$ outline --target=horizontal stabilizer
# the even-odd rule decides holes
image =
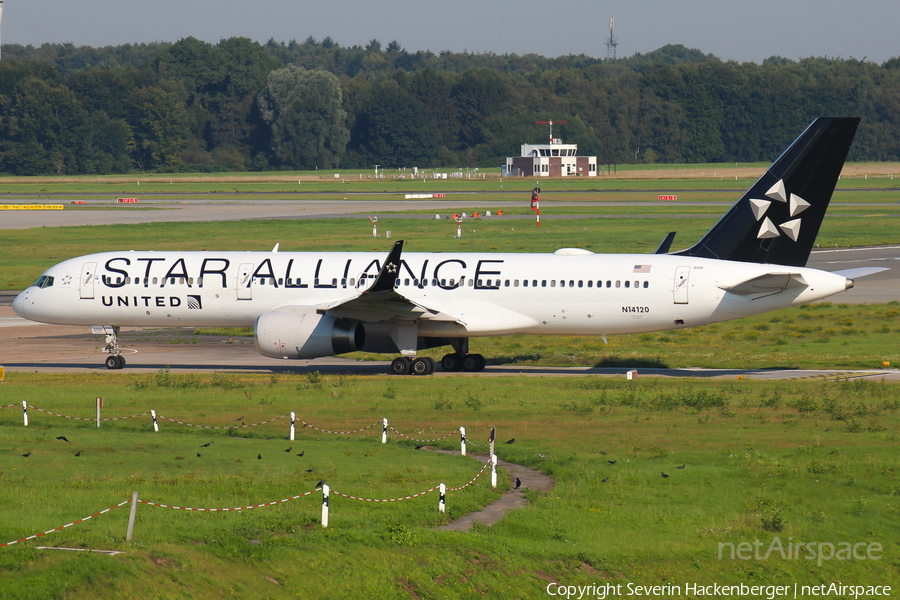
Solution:
[[[858,268],[848,269],[834,272],[834,274],[842,276],[850,279],[854,279],[871,275],[886,271],[891,269],[884,267],[860,267]]]
[[[789,288],[807,287],[807,283],[801,275],[796,273],[770,273],[752,278],[730,286],[718,286],[722,289],[730,293],[738,295],[771,294],[781,292]]]

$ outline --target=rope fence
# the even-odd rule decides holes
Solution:
[[[496,488],[496,457],[492,456],[491,460],[484,464],[478,473],[464,485],[450,489],[443,483],[420,492],[401,497],[385,499],[376,499],[360,497],[330,489],[326,484],[309,491],[288,498],[251,505],[237,507],[211,508],[186,507],[139,499],[137,491],[133,493],[133,497],[91,515],[52,529],[0,545],[1,548],[32,540],[88,521],[131,502],[132,506],[126,541],[131,539],[134,526],[137,505],[142,504],[158,508],[165,508],[190,512],[233,512],[274,506],[307,497],[319,491],[323,492],[322,517],[322,527],[328,527],[329,507],[329,498],[331,494],[354,500],[371,503],[391,503],[421,497],[440,489],[438,510],[441,514],[445,512],[447,491],[461,491],[473,485],[484,473],[490,465],[493,472],[492,487]]]
[[[290,417],[290,429],[289,440],[295,441],[296,426],[297,420],[295,412],[254,423],[242,423],[238,425],[221,426],[197,424],[158,414],[153,410],[129,416],[106,418],[100,417],[103,399],[98,397],[96,418],[91,418],[67,415],[58,413],[32,405],[29,407],[44,414],[67,419],[85,421],[95,421],[98,428],[103,421],[122,421],[150,415],[154,432],[159,432],[159,420],[163,420],[171,423],[193,428],[215,430],[233,430],[250,428],[272,423]],[[465,427],[459,427],[443,436],[431,439],[422,439],[404,433],[390,425],[387,418],[382,418],[382,443],[387,443],[387,434],[388,428],[399,436],[408,440],[423,443],[432,443],[442,441],[458,433],[460,434],[461,453],[466,456],[466,446],[481,447],[490,444],[490,454],[493,455],[495,434],[496,430],[492,426],[489,440],[481,443],[472,443],[466,436]],[[379,424],[378,422],[354,430],[336,431],[319,427],[303,420],[299,420],[303,428],[308,428],[325,434],[344,435],[360,433],[371,429]],[[27,401],[22,401],[24,427],[29,425],[28,406]],[[18,407],[18,402],[0,407],[5,408]]]

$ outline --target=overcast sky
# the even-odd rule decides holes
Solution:
[[[241,36],[264,42],[270,38],[283,41],[330,37],[342,46],[364,45],[374,37],[384,45],[395,39],[407,50],[455,51],[536,54],[552,57],[571,54],[605,57],[610,18],[614,18],[619,58],[651,51],[667,44],[681,44],[729,60],[760,62],[773,54],[796,60],[808,56],[853,57],[879,63],[900,54],[900,0],[887,0],[639,0],[612,2],[579,0],[498,2],[493,0],[455,0],[451,2],[332,0],[158,0],[138,2],[126,0],[5,0],[0,27],[1,42],[39,45],[45,42],[69,42],[79,45],[99,46],[158,41],[174,41],[190,36],[214,43],[225,37]]]

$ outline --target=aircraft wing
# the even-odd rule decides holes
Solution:
[[[325,313],[334,317],[369,322],[424,320],[459,322],[457,317],[412,301],[396,291],[395,284],[400,271],[400,259],[403,243],[400,239],[394,245],[371,286],[353,298],[316,306],[317,313]]]
[[[767,273],[738,283],[726,286],[721,284],[719,289],[739,295],[772,294],[782,292],[787,289],[808,286],[806,281],[799,273]]]

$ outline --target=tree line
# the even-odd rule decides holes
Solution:
[[[58,44],[31,46],[4,45],[0,67],[0,172],[19,175],[124,173],[136,171],[214,172],[224,171],[332,168],[497,166],[523,143],[544,142],[548,130],[534,121],[566,121],[553,134],[602,160],[628,163],[770,162],[816,116],[860,116],[863,120],[849,160],[900,161],[900,57],[879,65],[853,59],[813,58],[795,61],[773,56],[761,64],[726,61],[677,45],[615,61],[579,56],[548,58],[535,55],[408,52],[396,42],[343,47],[329,39],[258,43],[245,38],[230,38],[213,45],[188,37],[177,42],[95,48]]]

